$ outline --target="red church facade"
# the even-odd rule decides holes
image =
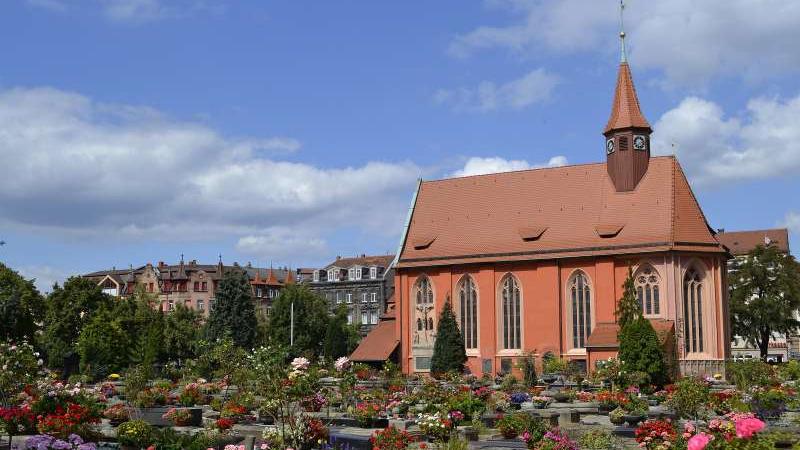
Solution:
[[[540,357],[547,353],[584,362],[590,371],[597,361],[616,354],[614,313],[628,270],[632,269],[643,312],[674,346],[682,373],[707,374],[722,372],[723,362],[730,355],[726,270],[727,253],[708,224],[676,157],[650,157],[650,127],[640,110],[629,67],[621,63],[611,115],[603,134],[606,138],[606,162],[420,182],[395,267],[395,330],[400,342],[400,362],[405,373],[427,372],[432,354],[438,318],[447,298],[451,301],[465,339],[470,372],[494,374],[515,366],[516,359],[531,351]]]

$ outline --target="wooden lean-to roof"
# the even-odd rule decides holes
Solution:
[[[682,170],[674,156],[652,158],[647,172],[634,191],[617,192],[608,176],[605,163],[577,165],[421,182],[398,264],[399,268],[484,262],[495,262],[678,250],[713,252],[725,252],[709,226]]]

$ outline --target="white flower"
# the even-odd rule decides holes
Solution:
[[[301,371],[308,369],[310,362],[309,360],[303,357],[296,357],[291,363],[291,365],[294,370]]]
[[[337,371],[341,372],[346,370],[350,367],[351,363],[351,362],[348,357],[342,356],[335,361],[334,365]]]

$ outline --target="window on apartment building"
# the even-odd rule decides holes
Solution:
[[[329,282],[333,282],[338,281],[338,269],[330,269],[328,272],[328,280]]]
[[[352,312],[348,312],[347,318],[347,322],[348,324],[352,324],[353,322],[353,314]]]
[[[352,293],[348,293],[346,294],[347,298],[347,304],[352,303]]]
[[[259,298],[263,297],[262,296],[262,290],[261,288],[257,288],[256,292],[256,296]]]
[[[362,292],[362,303],[367,303],[368,300],[367,299],[368,293],[364,292],[363,294]]]
[[[169,300],[168,303],[168,311],[173,311],[174,309],[174,300]]]
[[[209,311],[213,311],[215,307],[215,299],[210,299],[209,302]]]
[[[354,275],[353,279],[357,280],[361,280],[362,278],[362,269],[360,266],[356,266],[356,267],[352,269],[354,271]]]
[[[372,293],[371,294],[371,302],[373,303],[377,303],[377,294],[378,293],[374,292]]]
[[[199,291],[200,289],[200,283],[199,281],[195,281],[193,286],[193,290],[195,291]]]
[[[370,324],[372,324],[374,325],[378,323],[378,312],[373,310],[371,313]]]
[[[369,320],[368,313],[367,311],[362,311],[361,316],[361,324],[369,324]]]
[[[313,273],[313,282],[319,282],[320,280],[320,274],[319,270],[315,270]]]
[[[197,302],[197,309],[200,311],[204,311],[205,309],[205,304],[204,300],[200,299],[198,299]]]
[[[351,280],[355,280],[356,278],[356,271],[355,267],[351,267],[348,271],[348,279]]]
[[[154,283],[150,282],[149,284],[148,282],[148,292],[152,293],[154,290]]]
[[[205,281],[201,283],[201,290],[203,291],[207,291],[208,289],[208,285]]]
[[[376,279],[377,277],[377,267],[370,267],[370,278],[372,279]]]

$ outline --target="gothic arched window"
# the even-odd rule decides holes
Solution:
[[[568,284],[568,301],[570,302],[572,347],[575,349],[581,349],[585,348],[586,341],[592,330],[592,323],[591,288],[587,277],[584,273],[579,271],[573,275]]]
[[[518,281],[512,275],[508,275],[501,284],[500,301],[500,318],[501,322],[500,327],[502,348],[508,350],[515,350],[521,348],[521,293]]]
[[[474,349],[478,347],[478,297],[474,282],[471,277],[466,275],[459,284],[458,290],[459,300],[458,310],[460,327],[464,338],[465,349]]]
[[[635,280],[637,298],[642,312],[645,316],[660,315],[660,279],[657,272],[650,265],[644,265],[637,273]]]
[[[703,278],[700,272],[693,268],[685,274],[683,285],[684,289],[683,295],[684,321],[684,346],[686,353],[699,353],[704,351],[703,314]]]
[[[417,324],[417,330],[414,336],[414,344],[429,345],[433,345],[434,327],[434,296],[432,286],[429,278],[425,276],[421,276],[417,281],[414,288],[414,297],[415,299],[414,312]]]

